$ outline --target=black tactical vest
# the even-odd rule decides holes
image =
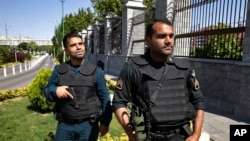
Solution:
[[[157,64],[151,61],[151,62],[144,58],[146,56],[141,56],[132,58],[132,62],[133,62],[135,66],[141,74],[140,75],[141,82],[139,82],[138,97],[143,99],[147,106],[152,105],[150,112],[150,122],[152,126],[160,126],[165,125],[166,127],[176,125],[180,123],[184,123],[194,119],[195,117],[195,111],[189,99],[189,92],[187,87],[187,83],[188,63],[183,61],[179,59],[173,58],[172,57],[167,61],[166,68],[167,71],[161,84],[162,85],[159,90],[158,85],[162,76],[164,68],[164,64]],[[156,95],[155,94],[156,89],[158,91]],[[156,97],[152,98],[153,94]],[[151,101],[154,104],[150,104]]]
[[[65,99],[58,99],[56,102],[56,112],[61,113],[64,118],[73,119],[81,119],[86,118],[92,115],[100,113],[101,105],[99,98],[97,96],[96,81],[97,67],[94,65],[85,61],[81,66],[79,72],[76,73],[71,70],[71,66],[67,63],[64,63],[58,66],[58,86],[67,85],[65,86],[73,87],[75,92],[76,100],[79,106],[78,108],[75,108],[73,100],[69,98]]]

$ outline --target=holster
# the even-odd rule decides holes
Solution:
[[[144,141],[146,138],[147,137],[145,131],[145,127],[144,116],[142,110],[140,108],[133,104],[129,104],[131,105],[127,106],[131,109],[130,118],[131,123],[135,131],[136,135],[137,141]]]
[[[132,121],[131,121],[133,126],[135,130],[137,141],[144,141],[146,138],[145,128],[144,119],[143,115],[139,116],[132,116]]]

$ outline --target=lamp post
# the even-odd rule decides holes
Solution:
[[[54,25],[55,29],[55,35],[56,41],[56,45],[59,44],[58,41],[58,31],[57,27],[59,26],[56,26],[55,22],[51,20],[48,20],[48,22],[50,22]],[[54,59],[55,57],[55,50],[56,50],[54,45],[53,54]],[[58,24],[58,21],[57,22]]]
[[[65,0],[60,0],[60,1],[62,4],[62,22],[61,20],[62,24],[62,40],[64,36],[64,4]],[[63,56],[63,62],[65,62],[65,53],[63,45],[63,44],[62,42]]]

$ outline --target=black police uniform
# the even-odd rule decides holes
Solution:
[[[169,57],[166,63],[160,63],[154,62],[148,52],[147,54],[135,57],[131,57],[129,61],[125,63],[118,79],[114,97],[112,103],[114,110],[121,107],[126,107],[127,103],[131,102],[143,111],[145,131],[143,132],[147,133],[147,138],[152,138],[152,140],[167,140],[177,135],[184,136],[183,139],[190,135],[189,126],[189,121],[194,120],[196,115],[195,110],[201,109],[204,110],[205,108],[204,100],[197,80],[195,77],[195,73],[188,62],[184,60],[171,57]]]

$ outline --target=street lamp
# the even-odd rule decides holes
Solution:
[[[61,20],[62,24],[62,40],[64,36],[64,4],[65,0],[60,0],[60,1],[62,4],[62,22]],[[65,62],[65,53],[63,45],[63,41],[62,43],[63,55],[63,62]]]
[[[55,33],[56,43],[56,45],[60,44],[58,42],[58,31],[57,27],[59,26],[56,26],[55,22],[51,20],[48,20],[48,22],[50,22],[54,25],[55,29]],[[54,52],[53,55],[54,59],[55,57],[55,45],[53,51]],[[58,21],[57,22],[58,24]]]

